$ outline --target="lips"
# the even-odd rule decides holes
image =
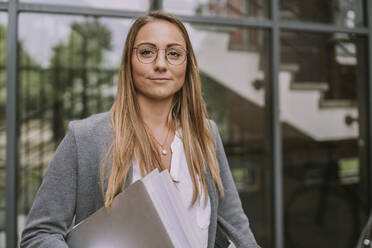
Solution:
[[[165,83],[169,81],[170,80],[171,80],[170,78],[162,77],[156,77],[152,78],[148,78],[153,82],[158,83]]]

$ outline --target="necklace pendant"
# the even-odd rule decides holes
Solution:
[[[162,149],[161,152],[162,155],[166,156],[168,153],[166,149]]]

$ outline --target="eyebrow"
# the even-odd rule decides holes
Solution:
[[[142,42],[138,44],[135,46],[144,45],[150,45],[156,47],[157,47],[156,44],[149,42]],[[181,44],[177,43],[169,43],[171,44],[167,44],[167,48],[170,47],[175,46],[179,46],[183,47]]]

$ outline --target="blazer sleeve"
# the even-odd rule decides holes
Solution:
[[[221,138],[215,123],[211,122],[214,133],[216,145],[216,152],[217,158],[220,168],[220,174],[224,189],[224,197],[220,197],[217,212],[219,222],[224,231],[237,248],[259,248],[250,228],[248,219],[243,210],[241,202],[234,182],[231,173],[223,146]]]
[[[23,229],[20,248],[45,248],[49,247],[58,248],[69,248],[65,241],[65,237],[74,217],[76,201],[76,185],[78,160],[77,155],[77,149],[75,137],[73,130],[72,123],[70,123],[68,132],[58,147],[51,161],[35,198],[26,223],[24,231]]]

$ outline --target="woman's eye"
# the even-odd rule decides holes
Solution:
[[[140,51],[140,55],[145,56],[150,56],[154,54],[154,51],[153,51],[149,49],[144,49]]]
[[[178,57],[182,55],[178,52],[176,51],[169,51],[168,54],[168,56],[175,57],[173,58]]]

